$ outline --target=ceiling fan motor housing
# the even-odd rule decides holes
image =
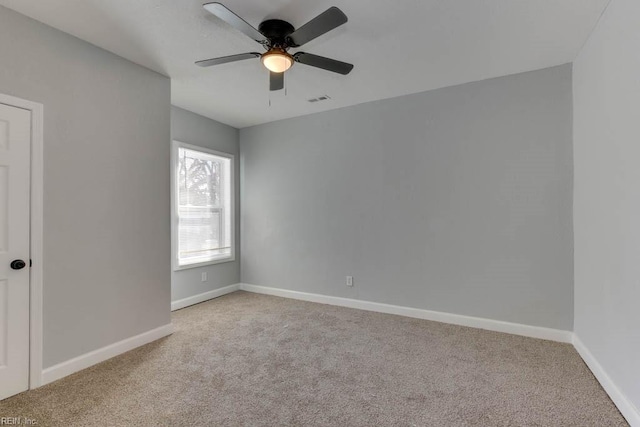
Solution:
[[[285,49],[289,48],[288,36],[294,32],[295,28],[289,23],[285,21],[276,19],[271,19],[262,22],[259,26],[259,31],[269,39],[270,47],[279,47]]]

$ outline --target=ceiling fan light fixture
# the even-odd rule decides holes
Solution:
[[[266,68],[270,71],[276,73],[282,73],[290,69],[294,62],[294,58],[283,49],[279,48],[272,48],[267,52],[262,55],[261,61]]]
[[[349,74],[355,66],[351,64],[320,56],[298,51],[293,56],[287,52],[292,48],[296,49],[346,23],[349,18],[337,7],[331,7],[325,11],[297,29],[288,22],[280,19],[268,19],[260,23],[257,30],[240,17],[219,2],[208,2],[203,5],[207,11],[267,49],[266,53],[251,52],[197,61],[196,66],[207,67],[255,58],[261,58],[261,62],[269,71],[269,91],[276,91],[284,89],[285,72],[291,68],[295,62],[320,69],[344,75]]]

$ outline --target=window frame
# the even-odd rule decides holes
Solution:
[[[235,198],[235,158],[234,154],[219,151],[204,147],[185,143],[177,140],[173,140],[171,154],[171,233],[172,267],[173,271],[178,271],[235,261],[236,257],[236,243],[235,220],[236,213]],[[230,180],[230,192],[229,196],[230,202],[230,212],[228,213],[230,222],[230,239],[231,253],[228,257],[185,265],[180,265],[179,260],[178,248],[179,242],[179,187],[177,181],[179,176],[178,171],[179,164],[178,160],[180,147],[186,149],[229,159],[230,161],[230,168],[229,172]]]

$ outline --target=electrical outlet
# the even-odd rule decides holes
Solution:
[[[207,277],[207,272],[202,272],[201,279],[202,282],[206,282],[208,280]]]
[[[353,287],[354,286],[353,277],[354,276],[346,276],[346,286],[351,287]]]

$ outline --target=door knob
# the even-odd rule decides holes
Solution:
[[[25,261],[21,260],[18,259],[11,262],[10,267],[14,270],[19,270],[23,269],[26,265]]]

